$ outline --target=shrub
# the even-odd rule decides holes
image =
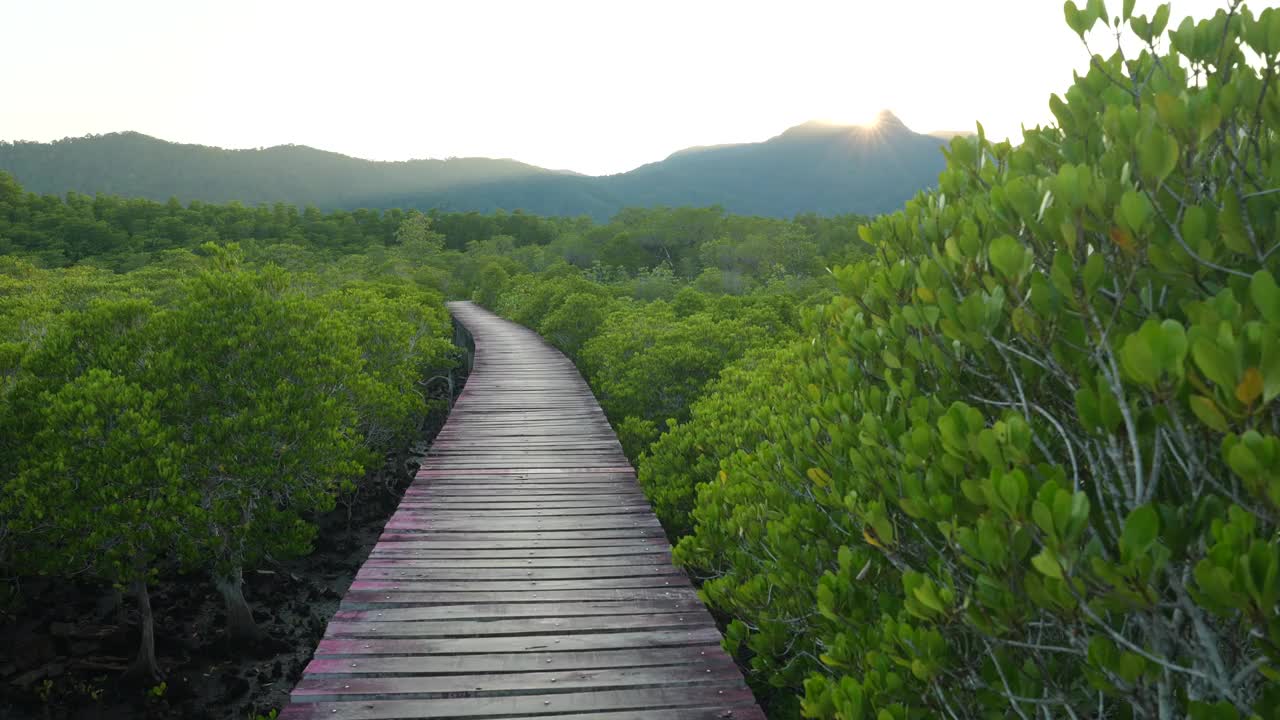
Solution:
[[[774,308],[763,303],[756,305],[736,305],[728,312],[699,311],[682,317],[666,302],[629,305],[609,315],[597,334],[582,347],[581,364],[603,408],[617,428],[624,448],[632,459],[654,440],[668,419],[685,420],[691,404],[726,365],[743,355],[749,349],[784,340],[791,332]]]
[[[1253,14],[1237,4],[1206,21],[1183,20],[1159,51],[1170,8],[1132,18],[1128,1],[1121,19],[1147,48],[1135,57],[1095,57],[1091,69],[1051,105],[1059,127],[1029,131],[1020,147],[977,138],[953,140],[938,188],[863,229],[876,256],[836,272],[841,292],[808,327],[813,341],[775,412],[780,416],[758,448],[722,457],[723,475],[699,488],[694,532],[677,546],[678,559],[711,577],[702,590],[712,606],[735,617],[725,641],[747,658],[758,683],[804,691],[803,713],[813,717],[1273,717],[1280,704],[1280,475],[1280,417],[1273,399],[1280,394],[1280,163],[1279,10]],[[1080,35],[1107,17],[1100,1],[1082,10],[1067,2],[1067,20]]]
[[[359,475],[361,454],[357,409],[347,388],[365,369],[350,319],[294,289],[283,271],[227,269],[203,273],[189,281],[186,305],[158,317],[163,355],[152,363],[158,387],[165,389],[162,414],[174,427],[188,459],[182,472],[199,490],[207,520],[200,552],[226,602],[228,636],[234,641],[253,640],[260,634],[242,594],[242,571],[267,558],[308,552],[316,528],[307,521],[312,513],[333,509],[336,493]]]
[[[637,464],[639,481],[669,536],[683,536],[691,530],[691,516],[697,487],[718,477],[721,459],[740,451],[751,451],[769,437],[769,425],[787,390],[786,376],[795,368],[801,354],[797,345],[756,349],[724,369],[691,406],[689,422],[667,421],[666,431],[641,455]]]

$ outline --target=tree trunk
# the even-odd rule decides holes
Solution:
[[[227,638],[233,646],[252,644],[262,639],[262,634],[243,595],[243,577],[241,568],[237,567],[225,576],[215,576],[215,583],[224,599],[227,616]]]
[[[137,656],[126,673],[126,677],[133,680],[149,683],[159,681],[162,677],[155,652],[154,621],[147,582],[141,579],[134,582],[133,589],[140,613],[140,633],[141,637]]]
[[[127,611],[124,594],[120,589],[113,586],[109,591],[109,602],[111,602],[115,617],[116,624],[122,627],[127,626],[128,622]]]

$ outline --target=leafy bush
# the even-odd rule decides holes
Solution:
[[[332,507],[339,493],[384,467],[386,452],[409,445],[429,407],[418,382],[453,365],[447,315],[440,296],[382,270],[378,283],[344,279],[334,288],[332,276],[384,264],[375,256],[330,273],[330,279],[244,266],[237,246],[201,248],[202,258],[185,252],[124,276],[83,267],[47,271],[7,257],[0,262],[0,400],[0,562],[7,573],[86,574],[130,591],[137,601],[143,625],[134,674],[158,677],[149,584],[179,564],[212,573],[225,594],[232,637],[255,637],[256,626],[241,591],[241,572],[265,560],[308,551],[316,515]]]
[[[1147,48],[1135,57],[1095,57],[1090,71],[1051,104],[1059,127],[1029,131],[1020,147],[977,138],[953,140],[939,189],[870,224],[862,233],[877,255],[836,272],[841,292],[809,326],[810,346],[755,448],[721,456],[723,475],[699,487],[692,534],[678,545],[678,559],[710,578],[702,591],[712,606],[735,617],[725,641],[746,658],[760,684],[803,693],[806,716],[843,718],[988,717],[1275,717],[1280,703],[1280,480],[1273,469],[1280,455],[1280,292],[1274,279],[1280,272],[1280,88],[1276,83],[1280,10],[1252,14],[1237,4],[1206,21],[1184,20],[1158,50],[1171,11],[1131,17],[1128,1],[1120,19]],[[1067,2],[1067,20],[1080,35],[1107,17],[1100,1],[1082,10]]]
[[[637,464],[639,481],[668,534],[676,537],[686,535],[692,528],[690,514],[693,508],[697,486],[718,478],[721,460],[739,451],[751,451],[769,437],[769,426],[777,407],[782,407],[788,386],[785,379],[798,363],[800,355],[798,345],[757,349],[725,368],[690,407],[688,421],[683,423],[669,418],[665,431],[640,457]]]
[[[602,292],[575,292],[568,295],[558,304],[554,310],[546,315],[537,326],[538,332],[545,338],[572,358],[576,358],[580,353],[584,344],[595,335],[615,306],[613,298]]]
[[[485,306],[493,306],[510,281],[510,274],[500,263],[491,262],[481,266],[475,285],[475,289],[471,299]]]
[[[226,601],[229,633],[234,641],[256,638],[256,624],[242,594],[242,571],[268,557],[305,554],[315,531],[308,516],[332,508],[339,488],[350,485],[362,471],[357,407],[344,387],[366,381],[357,335],[344,313],[335,313],[291,286],[284,272],[229,269],[204,273],[190,280],[185,305],[157,318],[163,351],[150,363],[156,387],[167,391],[163,417],[174,427],[189,459],[182,472],[199,492],[208,522],[202,538],[202,556]]]
[[[154,623],[147,586],[160,561],[174,552],[189,560],[196,540],[186,527],[203,522],[199,494],[182,480],[183,451],[172,428],[160,422],[156,395],[108,371],[97,367],[63,385],[55,394],[43,393],[37,419],[38,429],[16,475],[0,500],[3,513],[13,518],[10,529],[36,539],[22,559],[25,570],[76,573],[91,569],[96,575],[133,591],[142,617],[141,647],[129,673],[147,680],[159,676],[154,643]]]
[[[765,302],[754,302],[725,297],[715,306],[688,314],[680,314],[672,305],[664,302],[628,305],[609,315],[598,334],[584,344],[581,355],[582,366],[606,414],[615,422],[623,447],[633,458],[658,437],[658,430],[669,419],[686,420],[690,405],[723,368],[752,348],[783,341],[793,333],[784,307]]]
[[[359,350],[362,370],[358,381],[350,384],[351,402],[355,405],[362,445],[368,452],[364,462],[366,473],[382,468],[387,453],[410,446],[418,433],[420,420],[432,411],[447,411],[448,400],[429,401],[418,385],[438,370],[451,367],[455,361],[455,350],[450,338],[451,322],[440,294],[401,283],[379,282],[356,282],[319,299],[332,312],[339,313],[342,325],[354,332],[354,344]]]

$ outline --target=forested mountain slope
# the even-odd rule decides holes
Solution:
[[[160,200],[176,197],[186,201],[263,203],[282,202],[330,209],[364,207],[372,199],[408,192],[431,192],[478,183],[556,174],[550,171],[510,160],[459,158],[397,162],[374,162],[303,146],[287,145],[262,149],[234,150],[169,142],[132,131],[41,143],[26,142],[0,143],[0,168],[11,173],[31,192],[60,194],[71,190],[85,194],[106,193]]]
[[[797,126],[765,142],[680,151],[662,161],[602,180],[628,206],[721,204],[730,212],[784,217],[803,212],[871,214],[893,210],[921,189],[934,185],[943,166],[942,139],[913,132],[894,115],[885,112],[873,127],[843,126],[812,122]]]

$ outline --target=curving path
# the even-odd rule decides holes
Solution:
[[[423,466],[346,595],[280,718],[380,719],[435,718],[598,718],[602,720],[764,719],[736,666],[720,647],[720,633],[685,575],[672,565],[669,546],[604,415],[573,364],[534,333],[464,301],[449,308],[476,340],[475,365],[464,389]]]

